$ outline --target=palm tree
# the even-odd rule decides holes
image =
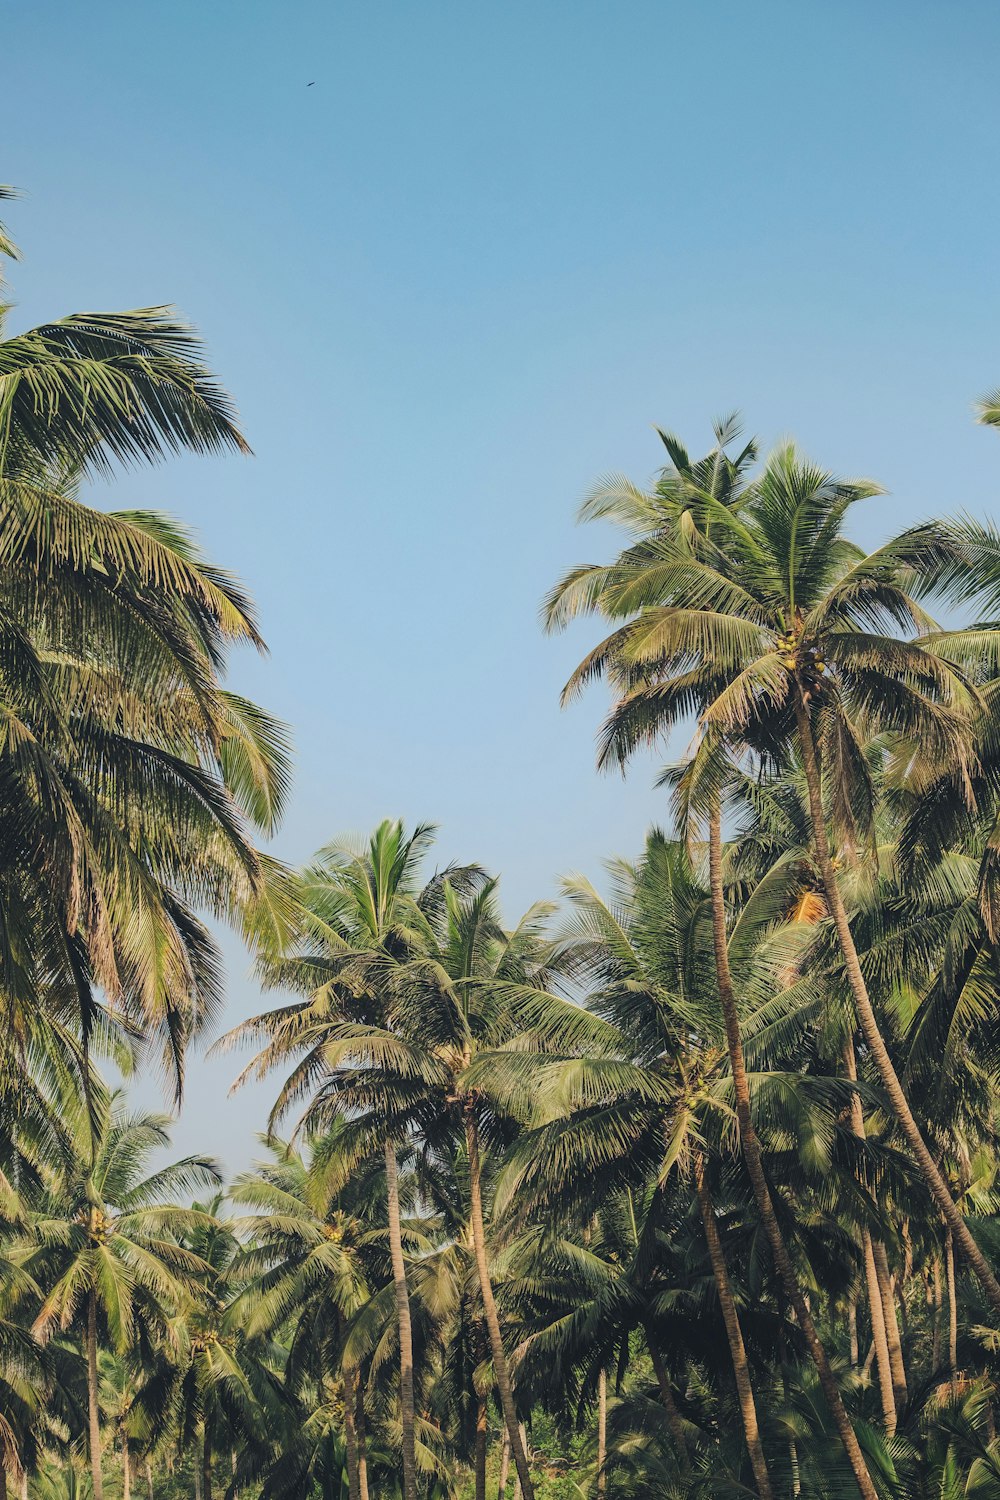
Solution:
[[[114,462],[151,461],[170,451],[250,451],[235,421],[232,403],[202,363],[199,338],[167,307],[156,307],[120,313],[78,313],[0,340],[0,472],[7,472],[11,459],[60,465],[68,461],[95,473],[107,472]],[[0,257],[17,258],[17,248],[0,225]],[[15,190],[3,186],[0,199],[11,200]]]
[[[321,1390],[332,1365],[339,1364],[343,1383],[344,1432],[350,1500],[368,1500],[363,1383],[359,1369],[347,1353],[350,1320],[369,1300],[370,1261],[386,1233],[382,1224],[371,1223],[372,1181],[356,1171],[346,1183],[338,1169],[338,1131],[315,1144],[308,1159],[287,1143],[270,1139],[271,1160],[238,1177],[231,1190],[231,1201],[251,1211],[233,1226],[245,1240],[233,1263],[232,1274],[245,1284],[228,1315],[250,1338],[277,1333],[291,1321],[294,1328],[286,1375],[297,1385],[307,1373],[314,1375]]]
[[[262,646],[249,598],[234,580],[202,559],[180,527],[142,511],[106,515],[80,503],[79,480],[118,461],[153,459],[172,449],[245,448],[227,400],[201,365],[197,340],[160,309],[149,314],[81,315],[0,342],[0,903],[0,958],[13,998],[30,1010],[40,989],[64,1014],[75,1004],[88,1046],[103,990],[126,1028],[162,1040],[180,1087],[183,1045],[218,1000],[217,954],[195,909],[247,920],[261,936],[276,914],[271,865],[253,849],[248,826],[273,828],[287,783],[287,750],[281,728],[254,706],[221,687],[226,649],[237,641]],[[15,253],[1,231],[0,253]]]
[[[31,1010],[44,972],[49,993],[79,1010],[86,1042],[97,1011],[94,989],[101,988],[126,1026],[161,1037],[179,1084],[185,1040],[210,1014],[219,994],[216,950],[194,909],[208,905],[217,915],[239,919],[267,890],[270,867],[252,846],[248,825],[273,828],[288,783],[287,750],[282,729],[253,705],[222,689],[219,673],[229,642],[259,639],[249,603],[239,587],[203,560],[181,529],[153,516],[104,516],[45,484],[20,482],[0,520],[0,610],[9,666],[0,680],[0,708],[7,728],[0,752],[0,873],[4,894],[0,941],[14,999]]]
[[[223,1041],[270,1038],[236,1085],[250,1076],[265,1077],[274,1067],[298,1056],[300,1060],[282,1089],[271,1115],[272,1127],[301,1098],[309,1099],[302,1123],[319,1134],[333,1113],[326,1107],[337,1096],[340,1060],[351,1056],[355,1036],[370,1033],[386,1060],[406,1051],[389,1026],[389,980],[396,966],[430,935],[426,908],[440,899],[440,878],[421,888],[420,866],[433,838],[433,828],[421,824],[408,836],[401,822],[386,820],[378,826],[365,848],[341,842],[328,845],[298,879],[299,927],[285,957],[263,966],[267,983],[289,987],[308,998],[288,1007],[252,1018]],[[385,1167],[389,1238],[399,1337],[404,1500],[416,1500],[416,1472],[413,1341],[399,1199],[397,1143],[406,1128],[389,1106],[381,1109],[380,1130]]]
[[[89,1111],[80,1111],[74,1123],[72,1147],[58,1168],[44,1173],[42,1193],[31,1215],[30,1236],[20,1253],[26,1268],[45,1291],[33,1328],[40,1339],[48,1339],[56,1329],[79,1331],[87,1354],[88,1440],[94,1500],[103,1500],[99,1391],[99,1353],[103,1335],[111,1348],[124,1353],[130,1346],[139,1325],[162,1323],[188,1294],[191,1283],[205,1272],[205,1262],[181,1245],[178,1235],[197,1224],[203,1215],[178,1207],[170,1196],[198,1184],[219,1182],[218,1170],[209,1159],[193,1156],[150,1172],[150,1158],[168,1144],[167,1121],[161,1116],[126,1113],[120,1096],[113,1095],[95,1121]]]
[[[496,880],[487,880],[464,897],[445,879],[437,907],[429,909],[431,936],[422,952],[399,967],[392,984],[394,1030],[408,1043],[409,1055],[386,1066],[375,1053],[366,1057],[364,1037],[356,1039],[357,1074],[345,1081],[341,1096],[345,1103],[371,1109],[389,1087],[431,1148],[447,1159],[464,1146],[469,1196],[469,1225],[495,1380],[517,1474],[525,1500],[533,1500],[534,1491],[518,1417],[491,1275],[484,1208],[482,1121],[488,1111],[490,1135],[497,1141],[517,1127],[517,1114],[505,1109],[505,1084],[513,1054],[578,1051],[583,1044],[599,1045],[605,1030],[565,999],[551,992],[551,957],[541,937],[548,907],[533,907],[510,933],[504,930],[499,913]],[[495,1073],[501,1088],[491,1087]]]
[[[611,1180],[630,1192],[642,1192],[643,1174],[653,1169],[661,1193],[677,1171],[685,1171],[695,1190],[757,1489],[769,1494],[771,1483],[763,1450],[747,1352],[711,1186],[709,1145],[726,1127],[728,1081],[720,1070],[725,1052],[714,1007],[711,954],[712,926],[707,892],[697,878],[684,845],[653,832],[638,868],[620,860],[611,865],[611,897],[603,899],[589,882],[578,877],[564,883],[574,913],[560,940],[587,992],[589,1005],[616,1028],[618,1045],[615,1063],[592,1061],[548,1069],[554,1119],[521,1141],[507,1170],[505,1192],[548,1213],[570,1193],[581,1193],[580,1212],[588,1213],[587,1194],[602,1199]],[[748,989],[765,991],[785,951],[781,930],[785,901],[795,890],[795,868],[767,870],[763,881],[750,881],[742,894],[740,918],[728,943]],[[781,1117],[781,1083],[757,1071],[757,1114],[768,1111],[778,1130],[790,1128]],[[636,1235],[637,1267],[650,1262]],[[656,1223],[655,1201],[647,1211]]]
[[[200,1500],[212,1500],[216,1460],[221,1454],[231,1455],[233,1483],[254,1470],[271,1452],[271,1436],[287,1424],[288,1410],[279,1375],[284,1356],[270,1339],[246,1330],[233,1308],[245,1288],[240,1272],[241,1249],[234,1224],[221,1217],[225,1197],[219,1192],[209,1202],[193,1204],[194,1218],[177,1238],[206,1268],[171,1323],[165,1345],[165,1367],[158,1385],[175,1429],[179,1448],[194,1448]]]
[[[756,449],[749,444],[734,462],[724,452],[735,433],[732,423],[716,425],[716,450],[696,466],[676,439],[662,435],[673,462],[649,496],[618,480],[600,487],[583,507],[582,519],[609,518],[626,526],[637,539],[610,567],[576,567],[551,592],[544,607],[548,627],[559,628],[580,612],[598,613],[623,623],[580,664],[563,693],[567,698],[596,676],[607,675],[620,694],[603,732],[600,763],[616,760],[623,766],[637,746],[660,740],[687,714],[698,713],[706,734],[695,765],[702,809],[708,812],[714,958],[745,1161],[774,1260],[809,1346],[861,1493],[874,1500],[875,1490],[826,1353],[795,1275],[774,1209],[754,1125],[736,1001],[729,964],[722,868],[721,795],[727,773],[721,747],[738,729],[741,742],[765,756],[775,754],[775,719],[780,718],[792,655],[779,658],[775,633],[789,630],[780,559],[771,556],[767,527],[758,538],[744,518],[758,491],[745,488],[744,472]],[[819,552],[842,568],[847,548],[835,529],[818,528]],[[872,486],[830,484],[831,505],[840,519],[850,500],[872,491]],[[934,548],[928,543],[913,546],[923,556]],[[745,581],[745,553],[752,568]],[[864,589],[863,609],[872,607]],[[815,651],[810,660],[826,666]],[[784,461],[780,454],[767,471]]]

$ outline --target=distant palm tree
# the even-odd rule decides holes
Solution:
[[[317,1373],[320,1389],[334,1359],[339,1365],[343,1382],[344,1431],[350,1500],[368,1500],[367,1458],[365,1448],[364,1391],[359,1370],[347,1351],[350,1320],[369,1300],[367,1258],[384,1238],[385,1228],[371,1222],[371,1181],[354,1170],[346,1183],[337,1167],[337,1130],[330,1137],[317,1142],[307,1158],[285,1142],[270,1141],[272,1159],[239,1176],[230,1191],[231,1200],[249,1211],[233,1225],[245,1242],[233,1261],[232,1275],[244,1284],[230,1309],[229,1320],[252,1338],[277,1333],[293,1319],[295,1330],[289,1354],[289,1375],[295,1385],[306,1371]]]
[[[95,1121],[80,1112],[69,1152],[59,1166],[44,1173],[43,1190],[31,1214],[30,1235],[18,1254],[45,1294],[33,1327],[40,1340],[71,1328],[80,1333],[87,1356],[88,1438],[94,1500],[103,1500],[98,1357],[103,1337],[111,1349],[124,1353],[130,1347],[140,1323],[162,1324],[190,1293],[191,1282],[205,1273],[205,1262],[182,1245],[178,1236],[201,1221],[201,1214],[178,1206],[172,1198],[198,1185],[219,1182],[217,1166],[206,1158],[195,1155],[150,1171],[150,1159],[170,1142],[165,1117],[126,1113],[120,1098],[114,1095]]]
[[[306,1101],[302,1124],[320,1134],[335,1114],[341,1061],[352,1058],[355,1038],[364,1035],[386,1061],[406,1055],[406,1046],[390,1025],[390,981],[399,963],[414,954],[431,935],[428,908],[440,900],[441,879],[421,885],[421,866],[434,836],[432,827],[421,824],[408,836],[401,822],[387,820],[380,824],[364,847],[339,842],[327,846],[297,880],[298,928],[283,957],[263,965],[265,980],[305,995],[304,1001],[250,1019],[223,1041],[229,1043],[268,1039],[257,1057],[237,1081],[266,1076],[277,1066],[298,1058],[295,1068],[281,1090],[271,1116],[272,1126],[298,1101]],[[384,1154],[389,1236],[399,1335],[404,1500],[417,1500],[412,1320],[403,1249],[396,1146],[407,1126],[387,1099],[379,1112],[378,1128]]]
[[[489,1115],[488,1139],[499,1140],[516,1132],[518,1115],[504,1096],[519,1057],[579,1050],[588,1041],[598,1046],[607,1028],[567,999],[551,992],[551,953],[542,936],[549,906],[534,906],[510,932],[501,924],[496,881],[478,877],[464,894],[445,876],[433,901],[425,900],[422,911],[426,926],[421,944],[399,958],[385,976],[390,1050],[385,1026],[354,1026],[331,1106],[354,1117],[354,1131],[375,1130],[382,1112],[388,1107],[434,1157],[446,1163],[462,1152],[468,1175],[469,1225],[495,1382],[524,1499],[532,1500],[533,1486],[520,1427],[490,1271],[484,1202],[483,1117]],[[343,970],[345,982],[354,983],[350,964]]]

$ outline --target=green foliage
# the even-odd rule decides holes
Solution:
[[[616,558],[570,571],[544,603],[550,629],[596,614],[607,632],[569,680],[567,697],[602,679],[613,691],[598,761],[625,766],[636,747],[694,728],[690,755],[665,771],[673,826],[651,830],[637,859],[564,881],[561,899],[506,922],[497,880],[475,862],[432,870],[433,827],[384,820],[364,842],[333,841],[293,873],[255,847],[279,822],[289,791],[289,738],[281,724],[225,684],[231,647],[263,644],[249,594],[165,516],[88,508],[79,492],[87,476],[182,449],[248,451],[229,402],[182,319],[160,309],[71,316],[0,340],[0,1346],[0,1476],[31,1499],[466,1500],[513,1490],[515,1465],[537,1500],[855,1496],[859,1479],[838,1406],[879,1498],[1000,1497],[998,1308],[989,1283],[1000,1252],[1000,945],[1000,533],[972,518],[922,523],[867,554],[847,532],[854,507],[879,487],[830,475],[785,443],[763,460],[727,417],[703,459],[662,431],[667,462],[648,491],[611,475],[580,512],[625,533]],[[233,922],[252,945],[262,985],[282,998],[222,1040],[256,1049],[240,1080],[280,1075],[259,1162],[227,1187],[203,1155],[166,1163],[169,1120],[133,1110],[99,1075],[160,1057],[179,1100],[187,1049],[220,1010],[223,982],[208,917]],[[980,403],[979,420],[1000,426],[996,394]]]

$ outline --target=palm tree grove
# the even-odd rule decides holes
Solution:
[[[169,473],[250,456],[251,440],[196,331],[170,306],[70,315],[15,333],[5,286],[0,378],[0,1500],[964,1500],[1000,1500],[1000,527],[973,494],[895,527],[875,479],[839,477],[797,443],[705,411],[703,437],[656,428],[647,441],[649,479],[600,478],[581,507],[593,562],[564,557],[530,626],[540,658],[565,631],[582,657],[566,684],[548,657],[552,693],[596,739],[596,767],[648,790],[646,839],[517,911],[481,848],[450,859],[434,807],[397,807],[361,835],[319,825],[301,866],[268,848],[292,796],[292,727],[240,689],[237,647],[264,654],[268,627],[245,584],[184,525],[156,507],[112,508],[90,489],[165,461]],[[209,1049],[237,1100],[266,1099],[237,1168],[171,1144],[194,1056]],[[398,673],[452,677],[439,733],[463,735],[461,670],[443,653],[419,668],[404,641],[370,692],[391,696]],[[249,954],[253,1006],[226,1004],[232,947]],[[516,801],[518,769],[474,768],[494,802]],[[365,756],[363,701],[335,705],[358,756]],[[999,391],[981,398],[968,421],[1000,429]],[[509,716],[519,715],[516,674],[494,686]],[[347,546],[330,570],[367,567]],[[8,276],[21,252],[0,229]]]

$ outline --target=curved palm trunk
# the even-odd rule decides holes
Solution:
[[[490,1280],[486,1251],[478,1135],[472,1107],[465,1108],[465,1134],[469,1164],[471,1223],[474,1251],[497,1389],[511,1443],[511,1451],[524,1500],[534,1500],[534,1494],[524,1445],[518,1423],[506,1358],[503,1348],[498,1314]]]
[[[760,1500],[772,1500],[773,1493],[762,1445],[748,1361],[724,1252],[715,1218],[714,1207],[706,1177],[704,1154],[696,1150],[694,1157],[694,1174],[696,1190],[729,1347],[748,1452]]]
[[[415,1417],[413,1369],[412,1330],[405,1266],[403,1259],[396,1156],[393,1143],[387,1140],[385,1144],[390,1251],[395,1288],[400,1350],[400,1389],[402,1432],[403,1500],[416,1500]]]
[[[749,1089],[728,955],[722,868],[721,811],[716,807],[709,819],[709,854],[713,936],[718,985],[728,1045],[742,1150],[761,1220],[785,1294],[796,1315],[860,1493],[867,1500],[877,1500],[877,1494],[827,1356],[802,1293],[776,1217],[764,1169],[761,1147],[751,1118]]]
[[[606,1371],[602,1369],[599,1374],[598,1389],[597,1475],[597,1500],[604,1500],[607,1488],[606,1461],[607,1457],[607,1376]]]
[[[89,1452],[92,1482],[93,1500],[104,1500],[100,1430],[100,1418],[98,1392],[97,1304],[95,1294],[93,1290],[88,1293],[86,1345],[87,1367]]]
[[[673,1395],[668,1374],[659,1351],[656,1340],[648,1323],[644,1328],[651,1360],[666,1414],[667,1424],[676,1449],[683,1474],[687,1478],[691,1473],[690,1455],[683,1423]]]
[[[864,1040],[877,1066],[889,1102],[937,1206],[995,1310],[1000,1313],[1000,1283],[994,1275],[957,1206],[915,1120],[876,1020],[831,859],[822,804],[820,768],[807,707],[800,691],[795,694],[795,713],[808,791],[812,835],[827,906],[833,917]]]

